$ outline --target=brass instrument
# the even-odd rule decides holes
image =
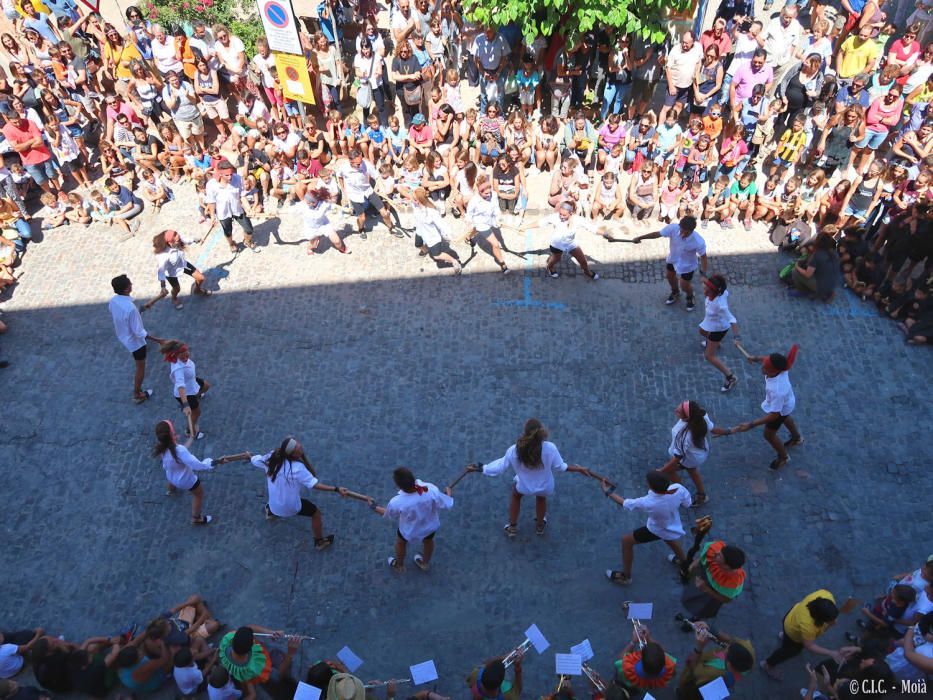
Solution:
[[[605,694],[606,690],[606,685],[600,675],[585,662],[583,662],[581,667],[584,674],[599,693]]]
[[[532,645],[531,640],[526,639],[512,651],[510,651],[508,655],[504,657],[503,662],[505,668],[509,668],[517,662],[518,660]]]

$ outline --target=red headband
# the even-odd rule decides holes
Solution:
[[[770,356],[766,356],[763,361],[764,368],[770,372],[778,372],[789,371],[795,362],[799,347],[799,345],[794,344],[785,356],[786,366],[782,369],[777,369],[771,361]]]
[[[185,343],[181,347],[174,351],[164,352],[164,361],[173,363],[177,361],[179,355],[189,350],[189,348]]]
[[[681,405],[681,409],[686,419],[689,419],[690,412],[689,409],[689,400],[684,400]]]
[[[165,240],[167,244],[171,245],[171,244],[180,237],[176,231],[166,231],[164,235]]]
[[[164,419],[162,422],[168,425],[171,437],[173,442],[176,442],[176,435],[174,427],[172,422],[168,419]]]

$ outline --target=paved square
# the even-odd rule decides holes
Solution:
[[[190,527],[188,497],[166,498],[161,468],[148,454],[156,420],[178,416],[164,364],[151,345],[147,381],[156,396],[141,407],[129,402],[133,364],[114,336],[106,304],[111,276],[127,271],[141,302],[159,291],[148,238],[164,226],[187,227],[197,217],[191,197],[184,197],[157,218],[146,212],[142,232],[124,243],[115,229],[58,230],[30,248],[24,278],[3,310],[11,331],[3,338],[5,411],[2,457],[6,499],[2,563],[6,584],[0,612],[3,626],[39,624],[70,639],[113,631],[129,620],[141,621],[197,590],[229,626],[252,622],[318,637],[304,652],[301,668],[348,645],[362,658],[362,678],[405,677],[409,665],[433,658],[441,675],[438,692],[464,698],[463,679],[476,662],[511,649],[534,622],[553,644],[545,658],[531,654],[525,665],[527,697],[551,693],[555,653],[589,637],[604,675],[631,633],[619,604],[625,599],[655,603],[654,636],[681,660],[693,643],[673,626],[680,592],[661,545],[637,547],[633,585],[626,591],[607,583],[602,571],[619,565],[619,536],[644,521],[606,502],[594,481],[575,475],[559,476],[547,534],[534,536],[531,503],[525,503],[516,541],[502,537],[510,481],[471,475],[455,490],[455,509],[444,516],[432,572],[394,575],[385,567],[395,529],[356,502],[314,494],[337,544],[318,554],[302,518],[267,524],[262,515],[265,486],[258,471],[238,462],[205,477],[206,510],[219,518],[209,529]],[[581,244],[604,279],[592,283],[565,260],[559,281],[542,274],[548,234],[525,225],[504,235],[509,249],[539,251],[525,260],[506,254],[514,273],[504,278],[484,252],[469,262],[461,280],[418,257],[410,239],[391,240],[379,226],[366,242],[348,236],[353,255],[305,256],[299,217],[287,213],[258,227],[262,253],[229,257],[218,232],[188,253],[208,275],[216,296],[206,300],[185,296],[181,312],[162,302],[143,317],[150,333],[189,341],[199,372],[215,386],[203,404],[206,438],[192,449],[201,456],[270,449],[289,433],[301,438],[321,478],[385,499],[392,496],[391,469],[408,464],[423,479],[446,485],[467,462],[501,457],[530,415],[543,419],[565,458],[612,475],[625,497],[644,494],[644,473],[664,463],[675,404],[687,397],[700,401],[718,424],[729,425],[758,416],[764,378],[727,342],[723,354],[741,380],[731,395],[719,394],[720,376],[703,361],[696,328],[703,312],[664,307],[663,240],[632,246],[581,234]],[[876,595],[891,573],[915,567],[930,553],[928,461],[930,360],[927,350],[906,347],[892,325],[843,293],[829,307],[787,298],[774,274],[783,263],[761,232],[706,230],[712,270],[725,272],[747,349],[761,353],[802,346],[792,377],[798,399],[796,418],[807,440],[780,475],[766,469],[772,455],[759,432],[718,440],[705,470],[715,534],[742,546],[749,556],[747,592],[720,613],[719,628],[752,639],[760,656],[771,651],[785,609],[805,594],[826,586],[839,597]],[[738,686],[741,698],[793,698],[806,679],[802,660],[794,660],[779,687],[755,671]],[[852,617],[828,634],[830,645],[840,643]]]

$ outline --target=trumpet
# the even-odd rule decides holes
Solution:
[[[599,674],[584,661],[581,666],[584,674],[589,680],[598,692],[605,694],[606,690],[606,685]]]
[[[397,685],[411,683],[411,679],[406,678],[404,679],[392,679],[385,681],[374,682],[369,684],[364,685],[364,689],[370,689],[387,686],[392,683]]]
[[[644,626],[639,619],[632,618],[631,620],[636,638],[638,642],[637,646],[639,650],[644,648],[647,642],[644,630]],[[625,601],[623,604],[623,609],[627,612],[631,601]]]
[[[505,668],[508,668],[515,664],[524,653],[532,646],[531,640],[525,639],[521,644],[511,651],[504,657],[503,662]]]
[[[687,625],[690,629],[696,632],[698,628],[696,624],[681,613],[677,613],[675,619],[680,622]],[[716,644],[721,648],[726,648],[729,644],[715,636],[707,627],[706,632],[707,639],[708,639]]]

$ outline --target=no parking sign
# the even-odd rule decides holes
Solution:
[[[275,53],[275,63],[278,71],[278,75],[284,95],[287,99],[296,100],[309,104],[315,104],[315,100],[306,61],[303,56],[296,56],[279,53]]]
[[[258,12],[263,25],[267,40],[272,51],[298,55],[304,55],[298,33],[294,11],[290,0],[256,0]]]

